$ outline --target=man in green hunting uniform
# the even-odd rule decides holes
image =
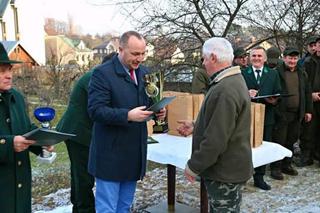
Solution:
[[[0,43],[0,199],[0,204],[1,212],[10,213],[31,213],[31,169],[29,155],[29,150],[39,155],[41,152],[41,147],[33,147],[31,146],[36,141],[28,140],[22,135],[35,128],[31,123],[27,112],[23,96],[16,90],[12,86],[12,64],[19,63],[22,62],[10,60],[2,43]],[[52,146],[47,149],[52,152]]]

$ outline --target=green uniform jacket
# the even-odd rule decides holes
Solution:
[[[281,93],[281,88],[279,75],[277,71],[273,69],[268,68],[267,66],[264,66],[261,77],[260,81],[260,85],[257,84],[255,76],[253,72],[252,66],[249,66],[248,68],[242,71],[242,74],[246,82],[248,89],[248,90],[253,89],[258,90],[258,95],[270,95],[274,94]],[[261,103],[266,104],[265,119],[264,125],[272,125],[275,123],[275,119],[274,106],[262,100]]]
[[[59,122],[56,128],[59,131],[67,133],[76,134],[76,138],[75,136],[72,140],[73,141],[89,147],[90,145],[92,128],[93,124],[92,120],[90,119],[87,111],[88,99],[88,88],[89,82],[93,71],[89,71],[80,78],[72,91],[67,109],[63,116]]]
[[[250,100],[245,82],[241,74],[239,65],[220,72],[213,80],[210,84],[210,88],[207,93],[196,122],[193,133],[192,150],[192,154],[191,158],[188,162],[188,166],[192,172],[199,175],[204,178],[211,180],[227,183],[242,183],[248,180],[252,175],[253,168],[252,161],[252,156],[250,142]]]
[[[24,151],[18,153],[14,151],[13,142],[14,135],[22,135],[34,128],[30,121],[29,117],[26,111],[25,103],[22,95],[14,89],[10,89],[9,91],[0,94],[0,199],[0,211],[6,213],[27,213],[31,212],[31,169],[29,155],[29,151]],[[39,147],[33,147],[34,151],[39,154],[42,149]]]
[[[313,106],[312,101],[311,88],[309,83],[307,74],[302,67],[298,66],[297,65],[297,70],[299,82],[299,98],[300,96],[299,105],[299,122],[300,120],[301,122],[304,117],[305,113],[312,113],[312,110]],[[283,94],[287,94],[288,93],[286,84],[284,74],[286,67],[285,63],[283,62],[279,64],[278,63],[277,70],[279,73],[282,91],[281,93]],[[278,122],[278,119],[285,120],[285,113],[287,104],[286,103],[286,98],[282,98],[281,100],[275,109],[276,111],[276,119]]]

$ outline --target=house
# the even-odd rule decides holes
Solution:
[[[113,38],[93,48],[94,54],[94,59],[96,59],[100,61],[102,61],[103,57],[113,52],[119,52],[119,38]]]
[[[36,60],[32,57],[18,41],[1,41],[1,42],[6,50],[10,59],[13,60],[23,61],[23,63],[21,64],[16,64],[15,67],[19,67],[24,66],[29,68],[33,68],[35,66],[39,66],[39,65]]]
[[[30,12],[34,11],[35,5],[29,1],[19,0],[0,0],[0,26],[1,30],[0,35],[0,40],[5,41],[19,41],[19,43],[28,54],[35,60],[37,64],[44,64],[45,62],[44,30],[44,21],[42,16],[40,12]]]
[[[46,36],[45,38],[46,56],[47,62],[54,63],[58,65],[75,64],[82,66],[88,65],[93,59],[94,52],[90,49],[86,47],[85,43],[81,40],[77,39],[71,39],[63,35],[57,35],[55,36]]]

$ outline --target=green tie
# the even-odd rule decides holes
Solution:
[[[256,70],[257,76],[256,78],[257,84],[260,84],[260,82],[261,74],[260,76],[261,70]]]

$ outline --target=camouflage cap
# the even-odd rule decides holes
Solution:
[[[277,64],[278,62],[278,60],[281,54],[280,50],[276,47],[270,47],[269,50],[268,48],[266,52],[267,56],[267,63],[270,64]]]
[[[242,57],[243,56],[247,55],[247,54],[244,48],[242,47],[237,47],[239,48],[234,49],[233,55],[234,53],[234,58]]]
[[[283,55],[286,56],[290,55],[291,56],[296,56],[300,54],[299,50],[295,47],[286,47],[284,51],[283,50]]]

